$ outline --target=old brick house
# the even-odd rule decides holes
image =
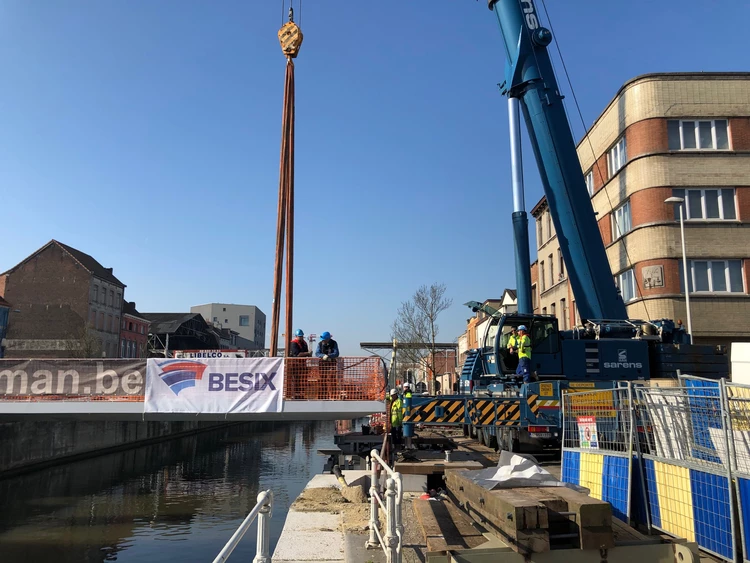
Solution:
[[[124,301],[122,312],[122,320],[120,338],[120,357],[125,358],[146,358],[148,355],[147,347],[150,322],[146,319],[137,311],[135,302]]]
[[[91,256],[57,241],[52,240],[14,267],[0,274],[0,295],[13,304],[6,340],[5,357],[35,357],[40,358],[81,356],[114,357],[119,356],[119,335],[125,285],[114,276],[112,268],[105,268]]]

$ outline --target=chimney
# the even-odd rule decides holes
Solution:
[[[113,272],[113,268],[109,267],[111,268],[105,268],[107,272],[109,272],[111,275]]]

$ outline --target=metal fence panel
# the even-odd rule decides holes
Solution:
[[[735,546],[729,451],[723,404],[723,389],[720,382],[683,378],[683,387],[669,388],[637,388],[636,393],[640,431],[638,449],[643,452],[646,495],[652,525],[662,531],[697,542],[703,549],[730,561],[734,559]]]
[[[632,400],[632,390],[629,384],[621,388],[574,393],[565,393],[563,397],[563,432],[562,477],[564,481],[588,488],[592,497],[610,502],[615,517],[626,521],[630,520],[633,466],[633,416],[630,407]]]
[[[732,470],[736,478],[736,494],[744,560],[750,562],[750,386],[731,383],[726,383],[725,388],[725,395],[728,424],[730,458]]]

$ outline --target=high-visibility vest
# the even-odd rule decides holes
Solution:
[[[518,354],[519,358],[531,358],[531,341],[528,335],[524,335],[518,338]]]
[[[508,340],[507,347],[510,348],[515,348],[517,347],[518,337],[514,335],[511,333]]]
[[[403,419],[402,402],[400,397],[396,397],[391,403],[390,407],[391,421],[391,427],[397,427],[402,425]]]

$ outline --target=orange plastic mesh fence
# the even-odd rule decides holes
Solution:
[[[284,385],[284,399],[289,400],[319,400],[380,401],[384,400],[387,383],[382,361],[379,357],[340,357],[335,359],[326,360],[315,358],[285,358]]]

